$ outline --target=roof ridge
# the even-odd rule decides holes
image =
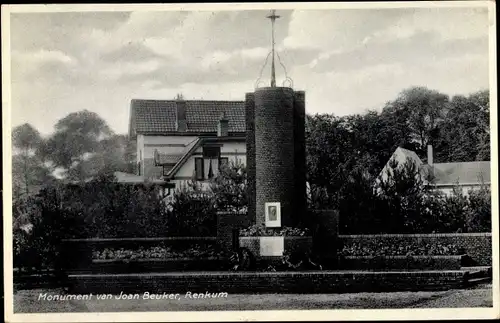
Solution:
[[[211,100],[197,99],[187,100],[185,99],[182,101],[187,102],[219,102],[238,103],[243,103],[246,101],[244,100]],[[176,102],[179,100],[173,99],[167,99],[169,100],[161,99],[131,99],[131,102],[145,101],[158,102]]]

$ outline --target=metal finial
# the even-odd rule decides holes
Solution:
[[[274,28],[275,20],[279,18],[280,18],[280,16],[276,14],[276,10],[271,10],[271,14],[266,17],[271,20],[272,30],[272,55],[271,76],[271,87],[276,87],[275,64],[275,43]]]

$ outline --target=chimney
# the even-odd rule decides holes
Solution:
[[[428,145],[427,148],[427,162],[429,166],[433,166],[433,149],[432,145]]]
[[[176,130],[179,132],[184,132],[187,130],[186,111],[186,102],[183,98],[182,95],[178,95],[176,99]]]
[[[217,136],[220,137],[227,137],[229,132],[229,121],[225,114],[225,112],[223,112],[218,122],[217,132]]]

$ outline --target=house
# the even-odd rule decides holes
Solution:
[[[220,166],[231,161],[246,164],[246,138],[245,107],[244,101],[223,101],[185,100],[179,97],[175,100],[143,100],[135,99],[131,101],[130,109],[129,138],[137,141],[137,166],[135,179],[151,181],[161,180],[173,187],[179,187],[185,181],[194,179],[206,184],[212,177],[217,175]],[[122,180],[126,181],[127,176],[121,176]]]
[[[398,147],[388,161],[378,176],[377,180],[381,181],[386,182],[392,173],[391,161],[397,161],[398,167],[402,167],[406,162],[412,162],[418,170],[422,169],[424,164],[415,152],[401,147]]]
[[[448,195],[453,192],[454,187],[459,187],[466,196],[471,189],[476,189],[484,185],[491,186],[490,161],[457,162],[443,163],[433,163],[433,148],[429,144],[427,154],[427,164],[424,164],[415,152],[404,148],[398,147],[389,160],[395,160],[402,166],[406,161],[413,162],[419,171],[419,173],[425,184]],[[391,170],[389,161],[382,170],[379,176],[379,180],[386,181]]]

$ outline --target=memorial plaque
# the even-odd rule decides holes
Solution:
[[[280,236],[281,237],[261,237],[260,240],[260,255],[263,256],[282,256],[284,252],[284,237]]]
[[[279,202],[275,202],[271,203],[266,203],[265,206],[265,223],[266,227],[281,227],[281,206]]]

